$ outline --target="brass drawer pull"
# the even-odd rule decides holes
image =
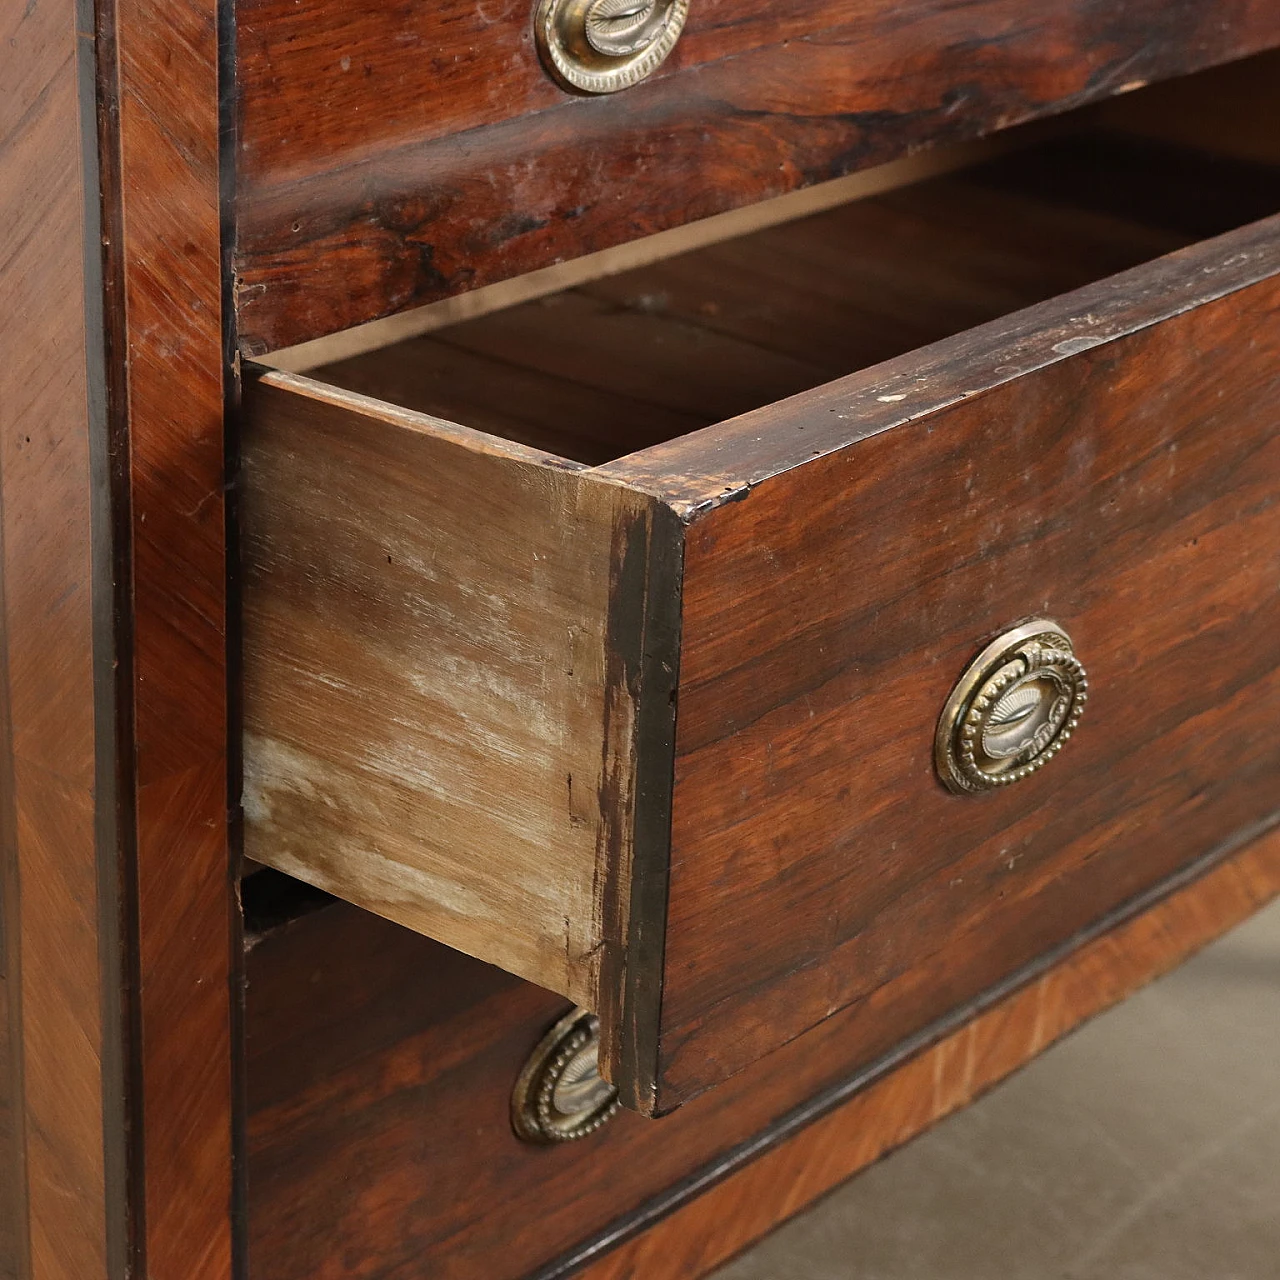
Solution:
[[[527,1142],[546,1145],[581,1139],[595,1132],[619,1110],[618,1091],[603,1078],[598,1067],[599,1025],[596,1015],[576,1007],[552,1027],[530,1056],[518,1077],[511,1099],[512,1124],[517,1135]]]
[[[549,71],[564,87],[586,93],[605,94],[627,88],[646,78],[665,61],[679,38],[687,16],[689,0],[540,0],[535,19],[535,30],[540,53]]]
[[[1040,619],[1017,626],[994,640],[968,665],[948,699],[938,725],[935,741],[935,764],[942,781],[951,791],[962,794],[992,790],[1025,778],[1048,762],[1070,738],[1086,706],[1088,686],[1086,673],[1065,630],[1052,621]]]

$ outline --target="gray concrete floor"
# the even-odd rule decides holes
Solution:
[[[1280,903],[1257,916],[1178,970],[1078,1031],[992,1093],[856,1178],[717,1273],[716,1280],[1280,1280]]]

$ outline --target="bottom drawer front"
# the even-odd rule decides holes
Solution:
[[[657,1054],[659,1095],[688,1097],[844,1006],[861,1005],[868,1060],[1207,850],[1248,837],[1280,807],[1280,289],[1269,278],[1156,325],[1092,348],[803,466],[754,483],[748,495],[695,522],[686,543],[680,698],[662,1032]],[[1075,738],[1039,774],[983,795],[951,795],[934,774],[934,730],[952,687],[977,649],[1011,624],[1039,614],[1064,625],[1090,675],[1089,705]],[[1179,254],[1116,282],[1116,292],[1179,288],[1197,258]],[[834,397],[776,416],[775,431],[803,426],[844,407]],[[893,402],[930,389],[886,369],[871,392]],[[1254,239],[1273,254],[1272,233]]]
[[[522,1066],[565,1007],[562,999],[342,903],[256,934],[246,960],[246,1200],[249,1280],[520,1280],[581,1274],[573,1262],[609,1254],[582,1275],[692,1280],[837,1183],[976,1097],[1082,1021],[1127,995],[1266,903],[1280,888],[1280,832],[1274,831],[1224,864],[1133,907],[1133,918],[1108,920],[1106,928],[970,1021],[955,1020],[865,1074],[848,1075],[859,1024],[850,1010],[838,1015],[672,1115],[656,1122],[621,1111],[584,1141],[539,1147],[516,1139],[508,1103]],[[610,1254],[634,1232],[656,1224],[657,1230]],[[668,1213],[695,1196],[702,1202]]]

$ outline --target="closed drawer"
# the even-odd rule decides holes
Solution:
[[[256,1280],[348,1280],[349,1276],[444,1280],[522,1280],[689,1178],[843,1077],[839,1041],[829,1037],[765,1071],[757,1070],[657,1124],[623,1111],[582,1140],[538,1146],[518,1139],[511,1125],[511,1101],[522,1067],[567,1007],[562,999],[343,904],[303,917],[253,940],[247,961],[246,1017],[248,1274]]]
[[[584,96],[564,89],[544,69],[534,36],[538,0],[393,0],[375,5],[338,0],[235,0],[237,314],[242,350],[254,355],[886,161],[932,143],[970,137],[1280,45],[1280,12],[1271,0],[1128,0],[1122,7],[1093,0],[968,0],[962,4],[907,0],[694,0],[675,49],[651,77],[619,93]]]
[[[693,1280],[842,1180],[975,1098],[1093,1014],[1113,1004],[1267,902],[1280,887],[1280,831],[1149,903],[1054,960],[1035,983],[912,1044],[851,1077],[846,1068],[845,1017],[837,1016],[659,1122],[611,1108],[584,1054],[570,1075],[584,1086],[566,1099],[558,1121],[581,1140],[534,1143],[517,1138],[511,1111],[524,1109],[530,1061],[542,1066],[566,1007],[562,999],[342,903],[281,922],[290,894],[266,872],[245,885],[245,1205],[249,1280],[538,1280],[581,1275],[671,1280]],[[645,1243],[626,1240],[661,1222]]]
[[[1274,819],[1280,778],[1280,438],[1280,221],[1273,217],[1203,241],[1195,237],[1279,204],[1273,172],[1123,139],[1063,139],[994,164],[431,334],[305,375],[266,371],[248,390],[244,433],[245,839],[249,855],[599,1011],[610,1072],[630,1107],[660,1113],[707,1089],[841,1009],[856,1009],[855,1055],[867,1061],[998,983],[1198,857],[1248,838]],[[1087,711],[1062,753],[1014,784],[958,795],[942,784],[972,711],[936,740],[950,696],[984,645],[1032,617],[1068,635],[1092,683]],[[999,755],[1021,715],[1074,717],[1079,690],[1072,674],[983,714],[978,769],[988,777],[1032,759]]]

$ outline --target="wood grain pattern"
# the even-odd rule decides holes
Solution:
[[[243,350],[255,355],[898,157],[923,145],[973,136],[1097,100],[1124,89],[1255,53],[1280,43],[1280,19],[1269,0],[1141,1],[1118,8],[1101,0],[1074,0],[1029,14],[1021,0],[979,0],[944,7],[927,0],[885,6],[873,0],[715,1],[696,7],[676,53],[660,75],[626,93],[598,99],[569,98],[548,82],[533,54],[527,7],[479,8],[456,0],[444,6],[327,4],[302,11],[282,0],[241,0],[239,5],[238,309]]]
[[[1084,285],[1264,214],[1280,202],[1280,180],[1267,187],[1257,167],[1224,165],[1198,157],[1189,177],[1185,153],[1150,155],[1148,147],[1087,134],[1019,152],[1007,162],[924,182],[704,248],[315,368],[310,377],[594,465],[683,436]],[[1103,194],[1122,187],[1133,172],[1157,209],[1185,208],[1188,188],[1207,189],[1205,227],[1168,226],[1136,219],[1122,201],[1108,205]],[[1055,189],[1042,195],[1017,189],[1047,173],[1061,176]],[[1063,193],[1097,191],[1099,208],[1085,210]],[[1229,196],[1243,186],[1253,199]]]
[[[5,1169],[6,1179],[0,1191],[0,1279],[5,1280],[18,1280],[21,1214],[22,1160],[19,1134],[15,1126],[15,1104],[18,1089],[13,1051],[15,1038],[10,1022],[12,1012],[8,995],[8,981],[0,978],[0,1053],[0,1168]]]
[[[651,475],[661,454],[671,500],[687,513],[680,702],[657,1105],[690,1097],[846,1005],[862,1008],[868,1058],[1203,852],[1273,818],[1280,749],[1270,728],[1280,710],[1273,580],[1280,557],[1280,521],[1274,501],[1280,454],[1271,407],[1280,388],[1280,219],[1271,219],[797,399],[639,456]],[[954,679],[985,640],[1030,615],[1054,617],[1070,631],[1091,673],[1094,695],[1079,736],[1045,774],[992,796],[953,798],[937,786],[931,759],[933,726]],[[833,449],[836,432],[853,427],[860,439]],[[899,425],[879,431],[878,410],[888,408]]]
[[[1137,915],[1076,948],[974,1017],[953,1022],[902,1055],[850,1078],[856,1033],[841,1014],[670,1116],[655,1122],[624,1112],[589,1141],[554,1149],[530,1148],[512,1136],[507,1113],[509,1091],[525,1056],[565,1006],[556,997],[342,904],[255,937],[248,958],[250,1280],[501,1280],[583,1273],[595,1277],[691,1280],[853,1172],[977,1095],[1088,1017],[1121,999],[1266,903],[1280,888],[1280,838],[1274,833],[1162,900],[1134,905]]]
[[[20,916],[17,897],[19,878],[16,856],[16,798],[13,791],[11,720],[8,695],[7,620],[3,602],[3,477],[0,473],[0,618],[6,621],[0,628],[0,667],[7,675],[0,682],[0,869],[0,1280],[19,1280],[20,1269],[25,1270],[26,1228],[26,1169],[22,1129],[23,1099],[20,1070],[22,1035],[18,986],[20,978]]]
[[[252,857],[597,1008],[605,948],[616,945],[613,913],[628,911],[628,882],[614,875],[626,856],[612,827],[631,809],[634,711],[611,660],[609,621],[622,543],[647,544],[647,502],[617,486],[589,484],[570,463],[279,372],[249,389],[244,451],[245,667],[245,852]]]
[[[1280,459],[1268,416],[1280,344],[1275,318],[1280,221],[1272,218],[766,407],[592,469],[542,456],[526,481],[527,448],[281,373],[265,378],[249,417],[267,445],[250,483],[251,854],[586,1003],[603,1013],[609,1070],[632,1108],[662,1113],[847,1007],[869,1062],[1208,850],[1242,840],[1272,819],[1280,678],[1269,643],[1280,527],[1270,499]],[[871,358],[1051,291],[1049,280],[1086,278],[1232,220],[1230,208],[1191,208],[1193,227],[1150,228],[1124,217],[1125,182],[1102,184],[1102,209],[1070,209],[1018,184],[1058,186],[1063,151],[985,171],[752,237],[757,247],[725,246],[372,354],[333,370],[347,384],[402,393],[417,407],[461,411],[477,387],[480,425],[525,439],[552,432],[575,455],[621,445],[631,421],[600,406],[649,396],[669,418],[707,418],[787,379],[811,384],[841,358]],[[931,769],[934,721],[964,663],[993,633],[1037,613],[1059,618],[1102,683],[1083,735],[1045,777],[981,800],[944,795]],[[683,524],[666,578],[645,569],[629,594],[571,594],[563,583],[606,582],[618,563],[620,484]],[[659,705],[652,682],[600,681],[606,654],[628,644],[679,684],[672,809],[670,741],[626,731],[618,752],[605,689],[621,690],[629,714]],[[510,549],[572,539],[587,498],[542,506],[551,483],[594,498],[601,516],[556,587],[574,607],[527,609],[527,570]],[[492,600],[519,642],[554,672],[560,630],[590,635],[595,668],[575,663],[571,693],[506,672]],[[594,782],[580,809],[556,778],[600,778],[600,761],[623,760],[630,810]],[[501,723],[488,772],[480,836],[469,813],[477,770],[453,767]],[[532,405],[503,393],[533,374],[588,387],[584,408],[565,392]],[[725,260],[790,274],[761,313]],[[662,646],[639,642],[623,607],[666,608]],[[461,391],[440,380],[432,351],[478,361]],[[497,796],[542,819],[523,849]],[[472,509],[487,510],[501,493],[492,546],[477,538]],[[535,714],[572,727],[553,756]],[[385,768],[388,745],[411,746],[415,772]],[[464,732],[434,743],[424,726],[457,721]],[[533,693],[517,732],[503,719]],[[480,572],[482,609],[461,588]]]
[[[18,1275],[47,1280],[150,1274],[226,1280],[230,1273],[230,900],[226,838],[224,638],[216,619],[225,577],[221,527],[222,449],[216,37],[214,15],[168,6],[162,25],[149,5],[101,5],[94,33],[74,5],[41,0],[6,10],[0,50],[0,197],[2,381],[5,678],[8,734],[4,877],[14,1138],[24,1157],[5,1162],[4,1191],[19,1200],[10,1259]],[[204,403],[197,449],[182,416]],[[188,748],[194,738],[204,746],[204,790]]]
[[[215,0],[166,0],[162,15],[150,0],[114,0],[101,17],[107,62],[108,138],[119,197],[112,211],[112,278],[120,308],[113,349],[117,427],[127,440],[123,509],[129,523],[132,647],[123,674],[133,715],[128,753],[135,846],[129,901],[136,901],[135,1040],[139,1104],[134,1155],[143,1180],[136,1247],[146,1275],[187,1280],[226,1280],[232,1269],[232,1037],[234,958],[239,951],[228,842],[228,761],[225,493],[218,10]]]
[[[1021,989],[917,1057],[751,1163],[745,1163],[697,1199],[688,1199],[677,1211],[586,1268],[571,1270],[581,1280],[692,1280],[705,1275],[844,1180],[969,1103],[1082,1022],[1122,1000],[1240,922],[1280,893],[1280,839],[1272,833],[1216,870],[1126,924],[1094,940],[1031,985]]]
[[[109,900],[101,897],[99,857],[110,870],[113,848],[100,849],[97,830],[97,732],[110,738],[112,723],[95,725],[95,593],[102,585],[92,547],[95,507],[104,500],[102,477],[94,474],[91,377],[101,377],[96,341],[87,331],[96,282],[84,240],[94,235],[93,137],[82,134],[81,78],[93,47],[77,47],[75,6],[62,0],[6,7],[0,17],[0,292],[0,496],[3,555],[4,754],[0,792],[6,957],[9,1111],[6,1149],[0,1151],[0,1195],[9,1231],[2,1273],[42,1280],[105,1280],[115,1263],[108,1234],[124,1230],[119,1198],[109,1179],[122,1151],[123,1124],[111,1059],[120,1028],[104,1021],[104,989],[114,983]]]

